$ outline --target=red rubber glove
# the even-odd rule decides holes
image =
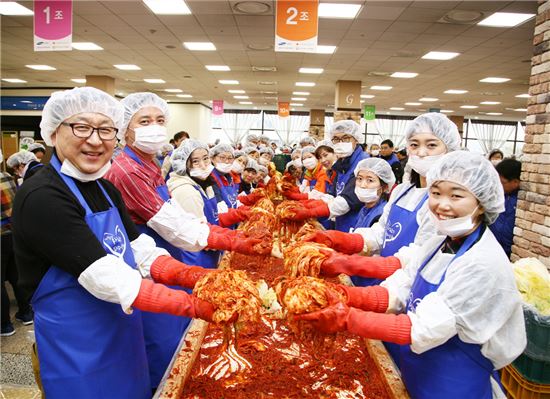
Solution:
[[[152,263],[150,271],[152,279],[156,282],[167,285],[177,285],[188,288],[194,288],[197,281],[212,270],[203,268],[198,266],[190,266],[178,261],[170,256],[160,256]]]
[[[351,307],[367,311],[372,311],[378,313],[384,313],[387,311],[389,302],[389,294],[386,288],[380,286],[358,287],[353,287],[341,285],[337,285],[338,289],[344,293],[347,299],[346,304]]]
[[[304,237],[304,241],[316,242],[327,246],[339,252],[346,254],[356,254],[362,252],[364,247],[364,242],[363,238],[360,234],[346,233],[334,230],[328,230],[324,231],[317,231]]]
[[[255,191],[253,191],[253,192],[247,195],[241,195],[236,198],[244,205],[251,206],[264,197],[264,195]]]
[[[179,316],[183,316],[202,319],[211,323],[213,314],[215,310],[211,304],[183,291],[171,289],[161,284],[157,284],[150,280],[143,279],[137,296],[132,305],[134,307],[141,310],[156,313],[165,313]]]
[[[256,255],[260,254],[265,255],[271,253],[271,248],[264,248],[261,246],[262,240],[254,238],[248,237],[243,233],[239,231],[222,228],[218,226],[210,225],[210,233],[208,237],[208,248],[211,249],[233,251],[249,255]]]
[[[369,257],[357,255],[345,255],[335,252],[331,252],[328,257],[321,265],[322,273],[328,276],[336,276],[341,273],[351,276],[357,276],[369,278],[386,279],[402,267],[399,258],[393,256],[387,257],[375,256],[377,257]]]
[[[298,207],[293,210],[293,215],[289,219],[299,220],[303,220],[322,217],[327,217],[331,214],[327,204],[321,201],[317,201],[321,204],[315,204],[314,206],[306,208],[298,208]]]
[[[298,190],[294,191],[284,191],[283,194],[285,197],[291,200],[301,201],[306,200],[309,198],[307,193],[302,193]]]
[[[250,216],[250,206],[243,205],[235,209],[230,208],[227,213],[223,213],[219,214],[219,222],[221,227],[228,227],[248,219]]]

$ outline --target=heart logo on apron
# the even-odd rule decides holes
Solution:
[[[401,233],[402,227],[401,223],[400,222],[396,222],[387,228],[385,237],[385,241],[388,242],[394,241],[399,235]]]
[[[114,234],[108,233],[104,233],[103,238],[103,244],[106,249],[114,255],[118,257],[122,258],[125,252],[126,248],[126,239],[124,235],[118,225],[116,225]]]

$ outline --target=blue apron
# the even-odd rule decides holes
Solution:
[[[330,194],[335,192],[334,184],[330,182],[328,177],[330,172],[331,176],[337,172],[332,171],[332,169],[328,169],[330,170],[327,170],[327,179],[325,182],[325,193],[326,193]],[[319,218],[318,220],[321,224],[326,230],[331,230],[335,229],[334,222],[327,217],[323,218]],[[333,182],[334,182],[335,178],[333,175]]]
[[[238,185],[233,184],[232,182],[227,186],[223,184],[222,177],[218,170],[214,169],[211,176],[215,179],[216,184],[220,191],[222,199],[226,204],[229,209],[234,208],[232,209],[237,209],[237,203]],[[229,181],[230,181],[227,176],[223,176]]]
[[[142,316],[151,383],[151,388],[156,388],[171,360],[179,342],[191,320],[190,318],[160,313],[143,312]],[[164,240],[159,234],[145,224],[135,224],[140,233],[145,234],[153,238],[157,246],[166,249],[170,254],[174,258],[185,263],[183,259],[183,251]],[[166,202],[170,199],[169,193],[166,185],[156,187],[157,194]],[[127,145],[123,151],[139,164],[143,166],[143,163],[137,155]],[[183,290],[191,294],[192,289],[185,289],[179,286],[168,286],[172,289]]]
[[[203,250],[195,252],[187,251],[182,251],[182,261],[187,264],[200,266],[213,269],[217,267],[220,256],[220,251]],[[203,202],[203,212],[209,224],[219,225],[219,222],[216,198],[214,197],[209,199],[198,186],[193,186],[201,195]]]
[[[141,318],[142,313],[135,308],[130,316],[123,312],[120,305],[97,299],[80,285],[75,277],[57,267],[52,265],[42,279],[32,298],[34,313],[35,332],[42,384],[47,398],[107,399],[112,398],[150,398],[151,391]],[[93,213],[80,192],[73,179],[60,173],[60,162],[54,154],[51,164],[84,208],[86,222],[107,252],[121,258],[131,267],[136,267],[129,240],[117,209],[99,181],[99,186],[110,204],[109,210]]]
[[[363,207],[359,213],[358,219],[354,229],[363,228],[367,228],[371,227],[375,218],[379,216],[383,213],[383,209],[387,202],[388,201],[383,200],[379,200],[377,204],[373,208],[369,208]],[[376,285],[380,284],[383,280],[379,279],[363,277],[359,276],[351,276],[351,280],[352,280],[355,286],[367,286]]]
[[[492,399],[492,391],[490,379],[492,374],[498,382],[498,376],[491,361],[482,355],[480,345],[465,343],[456,335],[444,344],[418,355],[412,352],[409,345],[400,345],[400,360],[402,377],[412,399],[462,399],[466,398],[487,399]],[[449,265],[472,247],[482,233],[483,227],[479,226],[473,233],[469,235],[446,269],[438,284],[432,284],[428,282],[421,276],[421,272],[439,250],[440,246],[426,259],[420,268],[413,283],[407,305],[407,312],[415,312],[417,304],[428,294],[437,290],[445,278]]]

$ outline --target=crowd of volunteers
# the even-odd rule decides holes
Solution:
[[[325,228],[304,238],[333,248],[321,266],[323,276],[349,275],[355,286],[338,286],[346,295],[346,304],[331,296],[328,308],[298,317],[329,333],[342,331],[384,341],[412,398],[504,398],[496,371],[512,362],[524,350],[526,339],[522,308],[509,260],[521,164],[495,150],[487,157],[461,150],[461,138],[455,124],[440,112],[418,115],[406,128],[406,149],[395,149],[390,139],[366,147],[360,125],[351,120],[336,121],[329,129],[327,139],[319,142],[308,136],[300,138],[294,148],[250,133],[238,147],[222,143],[211,146],[182,131],[168,144],[169,105],[154,93],[134,93],[118,101],[98,89],[84,87],[52,94],[44,108],[40,125],[42,140],[53,149],[50,162],[40,163],[47,149],[38,143],[10,156],[5,162],[15,175],[2,174],[2,335],[13,334],[4,282],[9,281],[16,289],[19,311],[15,317],[35,325],[38,378],[47,398],[149,398],[159,384],[192,317],[210,321],[215,307],[191,294],[196,281],[216,267],[224,250],[256,255],[259,242],[235,228],[250,216],[250,209],[261,197],[260,193],[278,173],[288,183],[282,196],[295,201],[294,220],[317,219]],[[288,155],[286,166],[277,171],[276,160]]]

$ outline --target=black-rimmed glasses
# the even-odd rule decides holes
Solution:
[[[97,130],[100,139],[106,141],[115,139],[118,129],[114,127],[94,127],[90,125],[81,123],[70,123],[62,122],[63,125],[71,127],[72,132],[76,137],[84,139],[88,139]]]

